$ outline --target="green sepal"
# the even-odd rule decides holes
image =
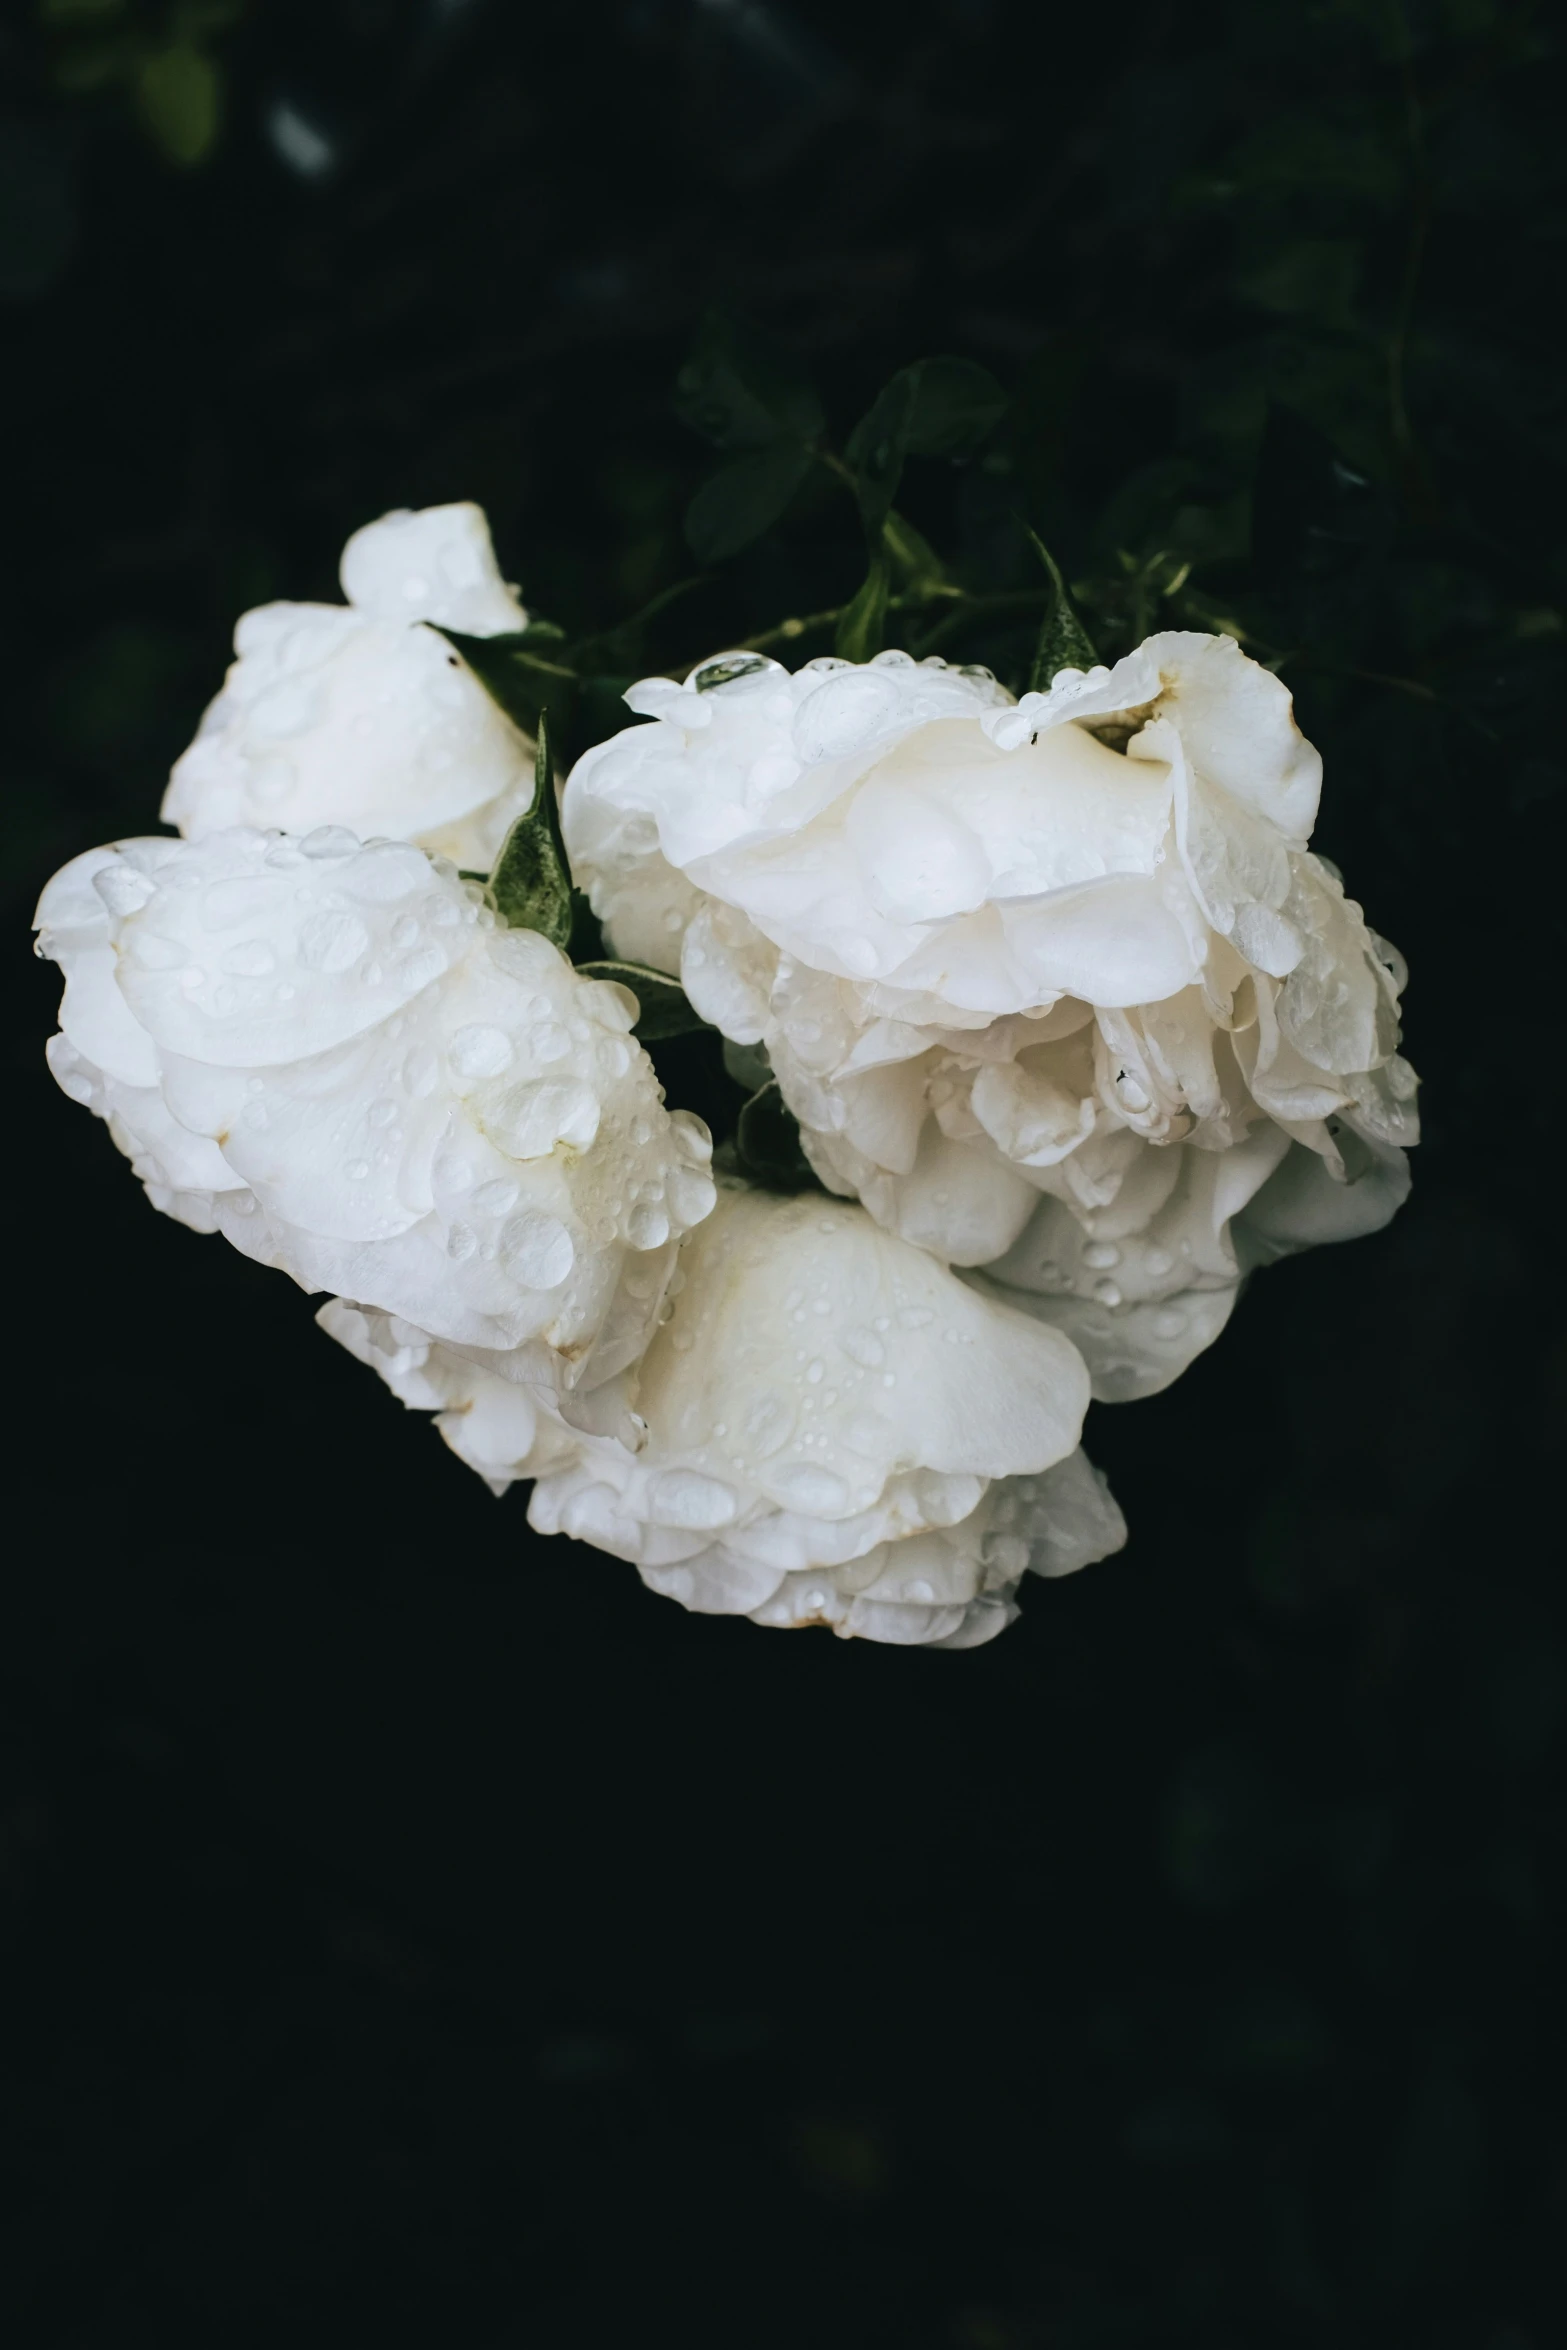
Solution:
[[[849,605],[844,608],[837,623],[834,649],[841,658],[856,662],[867,661],[882,649],[884,643],[889,591],[888,565],[885,556],[878,554],[872,561],[865,581]]]
[[[696,1013],[679,982],[667,974],[637,963],[607,958],[577,965],[579,978],[621,984],[637,997],[640,1008],[634,1032],[646,1043],[710,1028],[711,1024]]]
[[[1036,533],[1029,527],[1028,536],[1046,570],[1051,584],[1051,597],[1043,618],[1028,682],[1028,691],[1048,692],[1056,674],[1069,667],[1086,671],[1097,664],[1098,655],[1073,602],[1059,567]]]
[[[735,1139],[737,1168],[749,1180],[765,1189],[793,1193],[821,1186],[800,1145],[798,1124],[775,1080],[753,1095],[740,1112]]]
[[[571,936],[573,915],[570,869],[560,826],[559,808],[549,759],[547,714],[541,709],[538,714],[534,797],[528,809],[511,825],[488,883],[488,900],[507,927],[534,930],[564,952]]]
[[[476,637],[432,623],[428,624],[447,640],[506,716],[524,733],[534,733],[544,704],[572,691],[579,680],[577,671],[561,659],[562,632],[553,623],[541,622],[522,631],[489,637]]]

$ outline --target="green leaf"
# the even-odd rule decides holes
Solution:
[[[968,457],[974,453],[1008,409],[1008,397],[988,370],[978,364],[956,357],[937,357],[918,363],[912,371],[917,379],[908,443],[911,453],[928,456]]]
[[[867,536],[877,544],[901,479],[917,397],[918,367],[902,370],[890,380],[851,434],[844,454],[852,472]]]
[[[185,169],[203,161],[216,142],[221,120],[221,75],[214,61],[189,41],[175,41],[145,57],[137,72],[135,90],[137,107],[147,131],[169,161]]]
[[[1027,533],[1051,581],[1051,599],[1043,616],[1027,690],[1047,692],[1056,674],[1064,668],[1090,669],[1098,662],[1095,648],[1074,605],[1060,569],[1036,533],[1030,528]]]
[[[490,879],[488,895],[497,914],[508,927],[534,930],[564,951],[571,934],[573,913],[569,863],[561,834],[558,803],[549,759],[547,714],[539,710],[534,796],[529,808],[516,820],[506,837]]]
[[[763,1188],[790,1193],[820,1187],[800,1145],[798,1123],[785,1103],[776,1080],[752,1096],[740,1113],[736,1134],[736,1156],[741,1173]]]
[[[764,1088],[772,1079],[771,1064],[765,1047],[760,1044],[741,1045],[726,1037],[722,1046],[722,1060],[726,1075],[748,1097]]]
[[[716,308],[703,318],[692,353],[678,375],[674,405],[681,420],[721,448],[758,449],[780,439],[803,445],[816,439],[824,421],[815,389],[792,355],[748,323]]]
[[[908,454],[957,457],[971,455],[1007,410],[1007,397],[987,370],[965,359],[938,357],[916,362],[892,377],[851,434],[844,454],[855,477],[866,531],[875,539],[888,518]]]
[[[883,525],[882,546],[888,558],[892,580],[900,592],[913,595],[950,588],[947,572],[939,556],[919,531],[894,509],[889,512]]]
[[[871,563],[866,579],[852,601],[843,611],[836,625],[835,649],[839,657],[858,662],[867,661],[883,648],[889,593],[888,568],[885,557],[878,555]]]
[[[706,1029],[712,1025],[695,1012],[678,981],[666,974],[636,963],[613,959],[586,962],[577,966],[580,978],[611,982],[627,987],[637,998],[640,1008],[634,1031],[642,1041],[653,1041]]]
[[[687,542],[696,559],[704,564],[720,561],[755,540],[777,520],[812,465],[811,451],[802,441],[780,440],[730,461],[703,483],[687,508],[684,527]]]
[[[471,670],[506,716],[527,735],[535,731],[543,705],[568,698],[578,682],[575,668],[560,658],[562,632],[553,623],[539,622],[522,631],[480,638],[430,622],[454,649]]]

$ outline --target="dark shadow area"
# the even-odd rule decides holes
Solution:
[[[1561,1736],[1567,1662],[1560,1555],[1555,1024],[1563,863],[1561,399],[1550,351],[1562,205],[1560,36],[1546,11],[1477,0],[1060,10],[989,0],[640,0],[548,10],[492,0],[252,0],[251,7],[24,6],[0,39],[0,282],[9,329],[4,660],[13,1536],[0,1604],[3,2221],[0,2310],[17,2350],[264,2350],[296,2340],[575,2350],[663,2341],[744,2350],[1546,2350],[1562,2337]],[[1260,1275],[1222,1342],[1160,1399],[1092,1414],[1088,1435],[1133,1528],[1120,1558],[1025,1594],[1024,1620],[990,1649],[930,1657],[687,1617],[599,1553],[540,1538],[323,1336],[287,1282],[151,1213],[107,1135],[57,1092],[42,1062],[59,980],[25,951],[36,888],[68,854],[154,825],[164,777],[221,677],[236,613],[271,596],[329,596],[346,532],[389,506],[476,497],[528,601],[572,631],[608,627],[695,568],[680,529],[713,455],[673,412],[672,382],[709,302],[745,311],[811,368],[840,437],[893,368],[932,351],[981,360],[1014,398],[998,462],[910,470],[908,512],[960,572],[999,592],[1027,576],[1022,514],[1078,577],[1123,581],[1127,625],[1153,617],[1175,572],[1276,654],[1327,769],[1319,843],[1411,966],[1408,1049],[1426,1084],[1413,1201],[1388,1233]],[[864,563],[853,513],[828,481],[649,630],[657,667],[852,594]]]

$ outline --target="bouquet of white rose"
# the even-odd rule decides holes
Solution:
[[[1015,699],[988,671],[873,647],[888,605],[881,552],[830,656],[791,670],[750,646],[629,687],[635,724],[585,749],[557,795],[542,705],[568,670],[501,578],[477,507],[385,516],[348,542],[342,607],[273,604],[240,620],[230,676],[174,771],[163,812],[180,830],[80,855],[43,891],[39,943],[67,980],[50,1063],[62,1088],[104,1118],[157,1208],[328,1295],[317,1319],[496,1490],[531,1479],[531,1523],[612,1552],[685,1607],[908,1644],[966,1648],[1006,1626],[1023,1573],[1064,1574],[1120,1547],[1125,1524],[1078,1444],[1087,1403],[1152,1395],[1217,1337],[1250,1270],[1276,1256],[1383,1225],[1405,1196],[1415,1078],[1397,1051],[1401,966],[1309,844],[1321,775],[1280,680],[1223,634],[1170,630],[1099,666],[1053,573],[1034,687]],[[704,1121],[667,1103],[648,1047],[705,1029],[747,1098],[716,1154]],[[869,514],[884,547],[908,546],[889,496]]]

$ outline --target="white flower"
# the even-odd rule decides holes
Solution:
[[[584,1416],[569,1397],[549,1416],[531,1411],[485,1366],[335,1304],[321,1320],[411,1405],[438,1409],[444,1438],[499,1491],[509,1476],[538,1478],[529,1513],[539,1531],[566,1533],[635,1563],[648,1586],[702,1612],[741,1613],[769,1625],[829,1624],[842,1635],[959,1648],[993,1636],[1017,1613],[1012,1594],[1025,1570],[1061,1575],[1121,1546],[1125,1524],[1077,1445],[1088,1382],[1074,1350],[1054,1333],[978,1295],[928,1256],[882,1232],[858,1209],[816,1197],[787,1199],[726,1184],[713,1215],[685,1242],[668,1312],[640,1364],[621,1385],[631,1416],[603,1406],[604,1433],[566,1429],[563,1413]]]
[[[1071,1338],[1088,1366],[1096,1400],[1125,1401],[1151,1395],[1169,1384],[1224,1329],[1247,1273],[1261,1264],[1324,1241],[1347,1240],[1381,1228],[1401,1204],[1410,1186],[1404,1153],[1342,1129],[1339,1139],[1345,1176],[1336,1180],[1324,1159],[1271,1122],[1259,1121],[1228,1151],[1153,1145],[1124,1130],[1098,1141],[1083,1161],[1098,1177],[1103,1206],[1045,1195],[1010,1250],[975,1278],[993,1293],[1053,1324]]]
[[[680,1235],[712,1207],[708,1135],[698,1119],[666,1113],[651,1064],[631,1033],[636,1006],[624,988],[584,981],[542,936],[498,928],[478,889],[418,848],[324,828],[301,840],[241,828],[193,842],[141,840],[87,853],[54,877],[39,906],[40,950],[61,964],[68,980],[50,1061],[66,1090],[107,1118],[157,1203],[315,1290],[335,1290],[456,1344],[516,1358],[512,1374],[552,1383],[594,1385],[636,1358],[655,1322]]]
[[[1195,1218],[1212,1258],[1232,1217],[1294,1141],[1344,1194],[1340,1216],[1319,1199],[1309,1218],[1315,1238],[1366,1227],[1372,1201],[1384,1221],[1403,1194],[1402,1147],[1414,1139],[1413,1075],[1396,1054],[1402,967],[1306,843],[1315,817],[1321,762],[1296,729],[1286,688],[1228,639],[1174,632],[1153,638],[1111,670],[1061,673],[1050,692],[1013,704],[988,675],[886,653],[865,666],[820,661],[793,675],[759,657],[709,688],[651,680],[626,698],[654,720],[588,752],[568,782],[563,814],[573,859],[616,946],[679,972],[695,1005],[739,1045],[765,1047],[821,1179],[862,1200],[886,1227],[957,1264],[991,1267],[1023,1250],[1033,1296],[1048,1297],[1057,1224],[1075,1220],[1084,1250],[1124,1240],[1146,1201]],[[1216,1329],[1212,1305],[1188,1312],[1186,1355]],[[1181,1159],[1241,1152],[1227,1183]],[[1120,1233],[1094,1231],[1137,1168]],[[1171,1340],[1137,1376],[1173,1375]],[[1349,1178],[1379,1169],[1351,1206]],[[1159,1301],[1167,1332],[1186,1307]],[[1102,1287],[1090,1320],[1115,1314]]]
[[[244,614],[235,631],[235,660],[192,745],[175,763],[162,816],[191,839],[244,823],[301,833],[338,823],[362,835],[412,839],[469,869],[487,872],[510,824],[530,803],[533,787],[533,745],[504,715],[448,642],[424,621],[483,637],[521,629],[527,621],[514,590],[500,580],[484,515],[474,504],[389,514],[350,537],[340,565],[346,606],[274,603]]]
[[[378,1374],[406,1408],[433,1411],[437,1430],[449,1446],[500,1495],[513,1480],[574,1463],[580,1438],[559,1416],[558,1398],[540,1383],[508,1376],[461,1356],[405,1320],[335,1297],[317,1312],[318,1325]]]

